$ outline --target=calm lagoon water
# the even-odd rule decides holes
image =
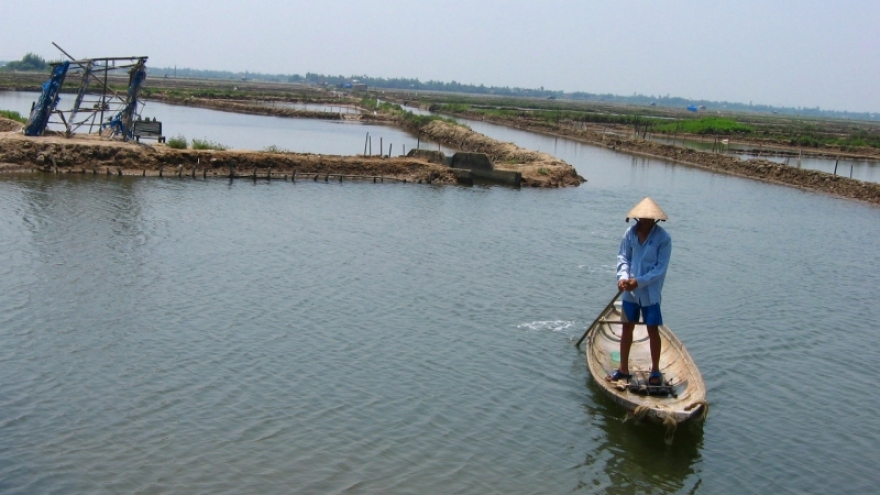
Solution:
[[[400,155],[414,148],[439,150],[451,156],[456,150],[421,138],[394,127],[348,121],[287,118],[234,113],[164,104],[160,102],[147,101],[142,110],[142,117],[151,119],[155,118],[163,123],[163,134],[168,138],[182,136],[191,141],[193,138],[211,141],[235,149],[261,150],[271,146],[295,152],[323,154],[352,155],[368,152],[379,156],[381,150],[387,154]],[[35,92],[0,91],[0,109],[16,111],[23,116],[28,116],[33,102],[37,100],[39,94]],[[62,94],[59,109],[71,109],[74,95]],[[49,129],[64,130],[62,124],[50,124]],[[315,106],[312,110],[326,110],[321,106]],[[297,104],[296,108],[302,109],[303,104]],[[87,132],[87,127],[81,127],[82,132]],[[340,107],[333,107],[337,112]]]
[[[876,461],[880,458],[878,304],[880,260],[880,209],[860,203],[629,156],[561,140],[483,124],[478,131],[557,155],[590,181],[578,188],[547,190],[390,184],[241,181],[45,175],[0,175],[0,493],[157,493],[170,494],[395,493],[527,494],[560,493],[871,493],[877,481]],[[675,248],[664,297],[664,317],[701,367],[711,407],[707,423],[680,428],[672,446],[664,445],[662,428],[623,422],[624,412],[601,395],[590,379],[582,353],[572,345],[615,292],[614,263],[627,209],[649,194],[667,211]],[[215,124],[230,114],[212,112]]]

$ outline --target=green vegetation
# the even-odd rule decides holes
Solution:
[[[802,134],[791,137],[788,143],[793,146],[808,147],[812,147],[816,148],[824,146],[838,147],[844,151],[855,151],[861,147],[867,147],[880,148],[880,134],[871,134],[863,130],[859,130],[845,137],[827,136],[816,133],[812,133]]]
[[[6,65],[0,68],[0,70],[15,71],[46,71],[50,68],[45,60],[38,55],[29,52],[23,57],[21,61],[15,61],[7,63]]]
[[[462,102],[448,102],[430,106],[433,111],[450,114],[467,115],[475,115],[495,119],[507,119],[520,118],[556,124],[564,121],[582,123],[637,125],[643,126],[655,122],[663,122],[659,119],[654,119],[637,114],[628,114],[604,112],[599,112],[592,110],[578,110],[555,108],[543,105],[536,105],[532,107],[490,106],[469,104]],[[555,102],[552,106],[559,106]]]
[[[228,147],[218,143],[210,141],[206,139],[204,140],[193,138],[192,141],[192,149],[197,150],[220,150],[220,151],[228,149]]]
[[[178,149],[186,149],[188,146],[188,142],[186,138],[182,135],[178,134],[177,136],[171,138],[166,141],[166,145],[171,148]]]
[[[14,120],[21,123],[27,123],[27,118],[23,117],[16,111],[0,110],[0,117],[9,119]]]
[[[880,128],[866,121],[778,117],[751,113],[692,117],[662,109],[641,107],[632,108],[616,105],[587,104],[582,102],[551,100],[521,99],[510,97],[483,98],[469,95],[436,95],[420,95],[419,104],[440,113],[501,121],[521,121],[551,129],[558,127],[575,127],[587,123],[620,127],[627,126],[643,137],[648,133],[730,136],[747,136],[751,139],[802,147],[834,147],[844,151],[858,151],[858,148],[871,147],[880,149]]]
[[[703,135],[719,135],[742,134],[750,134],[754,132],[754,128],[748,125],[742,124],[732,119],[727,118],[708,117],[695,120],[681,120],[660,124],[655,121],[651,129],[654,132],[667,133],[671,134],[676,133],[683,133]]]
[[[459,123],[453,119],[448,118],[435,115],[417,115],[408,111],[402,111],[401,117],[403,120],[405,126],[411,128],[420,129],[434,121],[442,121],[454,125],[464,127],[468,127]]]
[[[251,89],[243,90],[231,83],[219,81],[215,87],[203,88],[184,88],[150,87],[149,83],[140,91],[143,98],[166,98],[172,100],[184,100],[192,98],[234,100],[238,101],[247,100],[287,100],[302,103],[327,103],[335,100],[341,103],[349,101],[341,98],[330,98],[325,94],[319,94],[313,90],[305,90],[300,87],[291,86],[289,91],[263,91]],[[121,92],[128,91],[126,86],[115,86],[111,84],[111,89]],[[64,87],[68,87],[67,81]]]
[[[232,87],[224,89],[223,88],[213,89],[215,88],[195,89],[182,88],[164,89],[146,87],[142,89],[142,95],[147,98],[157,94],[164,94],[167,98],[174,99],[184,99],[189,97],[211,99],[236,99],[242,97],[242,93],[236,90]],[[258,92],[250,92],[247,97],[254,98],[261,96]],[[117,89],[125,90],[127,88],[121,87]]]
[[[285,153],[291,153],[291,151],[281,148],[275,145],[270,145],[262,150],[263,152],[272,153],[284,154]]]
[[[464,103],[459,103],[456,102],[452,103],[447,103],[433,106],[431,110],[444,113],[456,114],[460,114],[470,112],[475,110],[469,105]],[[489,110],[501,111],[501,109],[486,109]],[[485,113],[489,113],[488,111]]]
[[[400,105],[383,101],[380,103],[374,98],[364,97],[360,103],[361,107],[369,110],[373,110],[394,116],[400,120],[403,126],[409,129],[418,130],[432,122],[437,120],[446,122],[450,124],[464,127],[468,127],[459,123],[455,120],[437,115],[417,115],[407,110],[405,110]]]

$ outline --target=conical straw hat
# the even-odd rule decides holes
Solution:
[[[628,222],[629,218],[648,219],[652,219],[664,221],[668,220],[668,218],[664,211],[649,197],[646,197],[630,210],[626,219]]]

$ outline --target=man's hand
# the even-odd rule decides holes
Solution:
[[[638,287],[637,279],[633,278],[628,280],[622,280],[618,281],[618,289],[620,290],[631,291]]]

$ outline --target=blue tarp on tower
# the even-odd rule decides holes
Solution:
[[[51,114],[57,106],[60,99],[58,93],[63,83],[69,67],[69,62],[65,61],[55,67],[49,80],[43,83],[40,97],[35,104],[25,128],[25,135],[30,136],[41,136],[48,124],[49,118]]]
[[[139,95],[142,84],[146,77],[146,68],[143,60],[140,60],[130,73],[130,82],[125,105],[121,111],[102,127],[109,127],[112,131],[113,135],[120,135],[126,140],[132,137],[132,127],[133,118],[137,113],[137,108]]]

